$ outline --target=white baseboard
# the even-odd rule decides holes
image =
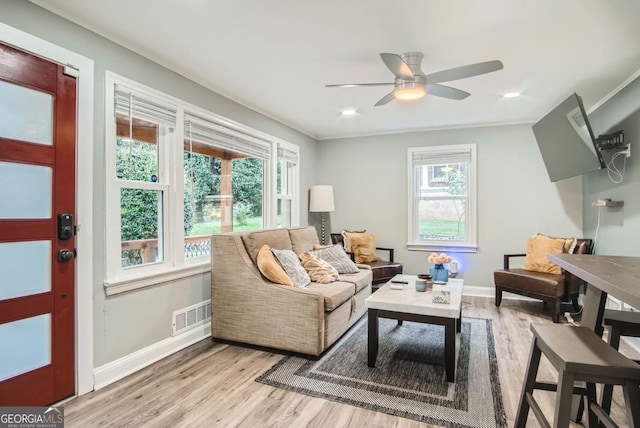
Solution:
[[[101,366],[94,369],[94,389],[98,390],[127,376],[199,341],[211,336],[211,325],[208,323],[200,327],[194,328],[184,333],[177,336],[168,338],[121,358]]]
[[[463,296],[478,297],[486,297],[495,298],[495,287],[489,287],[473,286],[463,285]]]
[[[463,285],[463,296],[476,297],[495,298],[495,287],[471,286]],[[503,299],[521,300],[536,301],[537,299],[530,298],[525,296],[507,292],[503,292]]]

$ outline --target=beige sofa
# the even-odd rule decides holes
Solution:
[[[313,245],[319,243],[317,233],[313,226],[296,228],[227,233],[212,236],[212,255],[211,288],[212,314],[211,322],[213,338],[273,348],[315,356],[319,355],[345,333],[365,312],[364,300],[371,294],[372,273],[366,266],[358,265],[360,272],[353,274],[341,274],[338,281],[327,284],[312,283],[305,288],[296,288],[273,283],[263,277],[256,265],[257,254],[264,243],[275,249],[291,249],[297,254],[313,249]]]

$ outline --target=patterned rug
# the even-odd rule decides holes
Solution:
[[[405,321],[400,327],[395,320],[379,319],[379,350],[375,369],[367,367],[367,320],[365,316],[317,361],[291,356],[287,356],[255,380],[276,387],[445,427],[506,427],[506,418],[501,395],[491,320],[463,317],[462,334],[457,337],[456,383],[447,383],[444,365],[444,327]]]

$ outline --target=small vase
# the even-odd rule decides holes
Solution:
[[[442,282],[446,283],[448,280],[449,273],[447,269],[446,270],[442,264],[437,264],[432,268],[430,269],[430,273],[433,278],[434,283],[435,282]]]

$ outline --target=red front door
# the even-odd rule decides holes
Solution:
[[[76,78],[65,74],[65,67],[7,46],[0,43],[0,406],[19,405],[25,406],[50,404],[75,393],[74,253],[75,239],[73,224],[75,213]],[[58,218],[72,226],[60,230]]]

